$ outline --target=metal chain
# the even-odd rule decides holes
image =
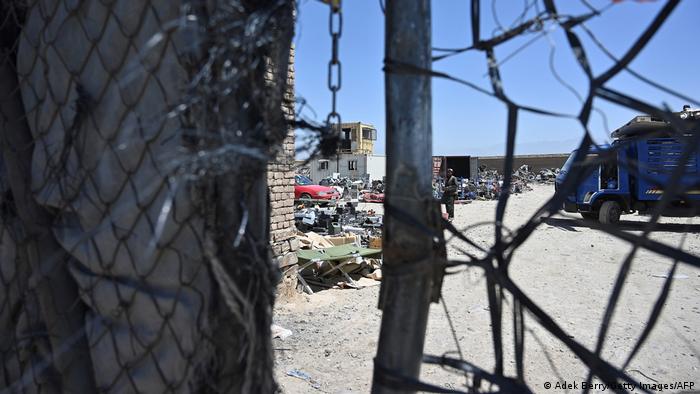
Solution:
[[[329,31],[332,42],[331,59],[328,65],[328,87],[332,97],[331,108],[326,121],[329,127],[334,121],[340,129],[341,119],[340,115],[337,111],[337,94],[341,87],[341,63],[338,56],[339,50],[339,39],[342,33],[342,19],[341,6],[342,0],[329,0],[330,9],[329,20]]]

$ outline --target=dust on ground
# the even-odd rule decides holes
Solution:
[[[293,331],[293,335],[284,340],[274,339],[276,363],[276,378],[284,393],[329,392],[369,392],[382,312],[377,309],[379,286],[375,285],[358,290],[328,290],[293,298],[291,302],[279,301],[274,313],[274,322]],[[574,339],[594,350],[604,310],[620,266],[632,245],[589,227],[578,215],[562,213],[539,228],[516,253],[510,268],[511,278]],[[700,271],[681,264],[662,314],[647,342],[625,371],[634,379],[646,383],[669,383],[679,381],[693,381],[696,389],[700,384],[698,341],[700,326]],[[673,261],[660,255],[641,250],[637,254],[627,280],[603,349],[603,357],[617,367],[623,364],[642,330]],[[485,281],[479,270],[471,269],[445,278],[443,293],[465,359],[489,371],[493,370],[494,358]],[[564,392],[560,390],[545,390],[544,383],[557,381],[578,382],[585,380],[587,372],[582,363],[559,341],[550,335],[530,316],[526,314],[525,357],[525,375],[528,385],[536,392]],[[662,218],[660,227],[651,237],[668,245],[677,246],[694,255],[700,255],[700,218]],[[532,213],[553,194],[553,186],[536,185],[532,191],[510,197],[504,225],[513,229],[527,221]],[[424,353],[438,355],[457,350],[442,304],[431,304]],[[455,224],[459,229],[482,221],[494,221],[496,201],[475,201],[470,204],[456,206]],[[435,366],[424,365],[421,374],[423,380],[449,388],[464,388],[464,376]],[[514,377],[511,298],[507,296],[504,317],[504,352],[506,373]],[[493,226],[485,225],[468,230],[468,236],[484,247],[493,244]],[[647,217],[636,215],[622,216],[621,226],[624,230],[638,233]],[[448,245],[449,258],[459,258],[456,241]],[[286,375],[292,369],[305,373],[311,381]],[[381,205],[371,204],[372,208],[381,212]]]

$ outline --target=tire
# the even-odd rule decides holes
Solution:
[[[598,213],[594,212],[580,212],[580,216],[581,215],[583,219],[588,220],[594,220],[598,219],[599,215]]]
[[[621,208],[619,204],[615,201],[605,201],[601,206],[599,212],[599,219],[600,223],[605,224],[613,224],[618,222],[621,214]]]
[[[312,196],[310,194],[306,193],[302,193],[300,196],[300,200],[311,200],[312,198]]]

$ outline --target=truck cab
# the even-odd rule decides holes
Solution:
[[[606,224],[619,222],[620,215],[635,213],[645,214],[652,211],[662,198],[673,171],[680,166],[684,167],[680,182],[683,192],[673,196],[673,201],[661,212],[665,216],[700,216],[700,152],[694,151],[688,159],[681,161],[681,155],[689,140],[698,130],[700,123],[700,110],[694,110],[684,107],[683,111],[673,114],[682,128],[682,135],[673,131],[671,125],[663,120],[648,116],[638,116],[612,133],[613,142],[609,145],[589,147],[585,161],[594,165],[594,170],[576,186],[576,190],[566,197],[563,209],[568,212],[578,212],[585,219],[596,219]],[[569,172],[571,173],[576,150],[565,163],[556,179],[555,188],[560,186]]]

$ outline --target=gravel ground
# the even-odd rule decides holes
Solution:
[[[274,322],[293,331],[292,336],[284,340],[275,339],[277,379],[284,393],[326,392],[370,392],[373,365],[382,313],[377,308],[379,285],[368,280],[369,287],[358,290],[324,290],[311,296],[301,295],[277,302]],[[511,275],[517,284],[575,339],[590,349],[594,348],[603,312],[620,265],[631,248],[628,244],[589,227],[576,215],[563,213],[538,229],[517,252],[510,268]],[[681,265],[660,319],[645,345],[625,370],[632,378],[644,383],[694,382],[695,391],[700,385],[698,340],[700,327],[700,271]],[[615,365],[622,365],[642,330],[672,262],[668,258],[641,250],[634,261],[603,350],[603,357]],[[478,271],[474,269],[446,277],[442,292],[465,359],[487,370],[493,370],[494,362],[485,281]],[[562,343],[550,335],[526,314],[525,374],[528,385],[536,392],[566,392],[556,388],[556,381],[577,384],[578,392],[587,373],[582,364]],[[663,218],[660,227],[651,238],[700,256],[700,218]],[[438,355],[457,349],[442,305],[432,303],[426,337],[425,353]],[[553,192],[552,187],[536,185],[534,190],[511,197],[504,224],[512,229],[526,222],[529,217]],[[477,201],[470,204],[456,206],[455,225],[459,228],[494,218],[496,201]],[[423,380],[446,387],[464,388],[464,376],[425,364],[420,375]],[[507,297],[504,328],[506,374],[515,375],[511,329],[510,297]],[[492,245],[493,227],[486,225],[469,230],[466,234],[482,246]],[[646,216],[623,215],[622,229],[637,233]],[[311,382],[286,375],[291,369],[300,371],[312,378]],[[456,242],[450,242],[448,249],[450,258],[459,258]],[[381,211],[381,205],[371,204],[374,209]],[[551,383],[553,387],[547,391],[545,382]]]

